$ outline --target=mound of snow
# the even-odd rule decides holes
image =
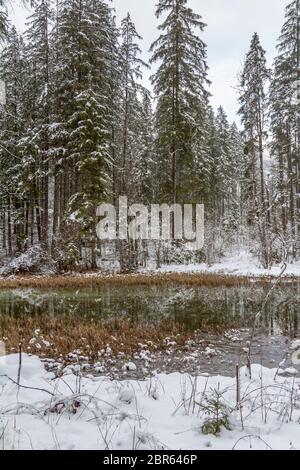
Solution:
[[[33,246],[35,247],[30,247],[27,251],[19,255],[8,262],[8,264],[0,269],[0,275],[6,276],[10,275],[19,274],[51,274],[56,272],[55,263],[51,258],[42,248],[38,246]]]

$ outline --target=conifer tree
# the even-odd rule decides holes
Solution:
[[[160,0],[157,7],[156,15],[159,19],[162,15],[167,15],[163,22],[159,27],[162,35],[151,45],[152,57],[151,63],[159,63],[158,69],[152,80],[157,101],[156,120],[157,137],[156,142],[159,173],[164,175],[164,179],[161,183],[161,195],[169,202],[179,202],[184,198],[186,202],[191,191],[195,166],[194,141],[199,138],[204,122],[208,94],[206,90],[207,84],[206,46],[196,33],[196,31],[202,32],[206,25],[201,21],[201,16],[195,13],[187,5],[187,0]]]
[[[137,152],[135,160],[135,183],[137,200],[147,204],[153,203],[154,201],[155,182],[153,180],[153,176],[155,173],[155,166],[156,160],[154,150],[154,139],[153,114],[151,96],[147,90],[145,90],[142,97],[140,115],[140,121],[137,129],[138,133],[137,146]]]
[[[26,196],[22,191],[21,185],[22,169],[22,156],[19,151],[19,142],[24,134],[26,109],[24,107],[24,99],[25,93],[23,80],[24,76],[24,46],[22,38],[18,34],[14,26],[8,30],[6,46],[2,52],[0,62],[0,78],[5,87],[5,98],[1,108],[0,149],[1,171],[1,186],[0,193],[2,201],[2,205],[5,209],[6,213],[4,217],[7,223],[4,228],[7,232],[6,240],[8,254],[11,255],[16,251],[22,251],[26,244],[25,211],[25,204]]]
[[[4,0],[0,0],[0,39],[1,39],[5,38],[7,31],[7,12],[5,6],[6,8],[6,3]]]
[[[299,235],[300,185],[300,131],[299,98],[300,76],[300,0],[294,0],[286,7],[285,20],[277,46],[278,53],[274,65],[274,71],[269,97],[272,137],[272,153],[276,162],[278,202],[280,206],[280,229],[277,235],[281,237],[285,246],[285,251],[295,258],[297,254],[297,239]]]
[[[51,248],[52,236],[53,188],[52,179],[53,163],[51,149],[52,101],[53,93],[52,72],[53,66],[49,39],[53,16],[50,0],[39,0],[36,4],[33,14],[28,18],[28,28],[25,33],[26,93],[26,107],[28,115],[26,133],[20,143],[24,160],[23,181],[28,194],[31,217],[32,226],[36,217],[38,239],[45,249]]]
[[[109,173],[109,142],[110,131],[109,120],[110,112],[108,104],[110,90],[111,68],[109,54],[111,50],[110,29],[112,25],[110,8],[103,1],[95,2],[91,0],[63,0],[58,15],[57,30],[55,34],[55,51],[57,59],[55,70],[55,81],[56,89],[55,104],[57,116],[57,124],[55,130],[55,136],[57,156],[57,172],[60,176],[58,181],[59,205],[58,213],[60,220],[65,222],[64,234],[68,231],[70,220],[79,225],[77,245],[79,249],[82,242],[91,249],[92,257],[91,263],[95,265],[95,256],[96,236],[94,228],[96,208],[105,199],[107,178]]]
[[[268,222],[268,202],[266,192],[264,157],[266,142],[266,108],[267,104],[266,95],[266,88],[270,75],[268,68],[267,70],[265,52],[260,43],[259,35],[255,33],[252,38],[250,49],[247,55],[240,80],[240,96],[239,100],[241,105],[239,112],[241,118],[246,148],[251,168],[252,190],[252,199],[254,202],[253,213],[256,218],[258,231],[261,243],[261,257],[262,263],[266,268],[270,266],[271,258]]]
[[[129,14],[123,20],[121,24],[121,46],[120,48],[122,60],[121,67],[121,106],[119,119],[121,123],[120,128],[119,146],[120,184],[120,193],[130,197],[129,190],[131,186],[131,178],[135,163],[134,155],[136,144],[136,130],[142,118],[142,110],[139,96],[145,91],[140,82],[142,78],[142,68],[147,66],[144,61],[140,58],[141,50],[137,42],[142,39],[137,32],[134,24]]]

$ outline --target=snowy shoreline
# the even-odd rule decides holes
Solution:
[[[257,365],[252,365],[252,378],[250,379],[245,368],[240,370],[240,399],[237,407],[236,378],[202,375],[193,378],[187,374],[160,374],[143,381],[133,380],[121,382],[104,377],[74,375],[67,369],[62,377],[56,378],[53,373],[46,372],[40,360],[34,356],[23,355],[21,372],[20,389],[16,383],[19,365],[18,355],[0,357],[0,423],[1,449],[106,449],[154,449],[216,450],[221,449],[300,449],[299,419],[300,415],[299,379],[278,376],[275,369],[270,369]],[[222,418],[218,423],[220,428],[215,437],[211,432],[216,424],[216,405]]]
[[[300,266],[288,265],[286,271],[281,275],[282,267],[276,266],[268,270],[258,268],[252,271],[235,269],[230,270],[225,268],[220,264],[210,268],[205,265],[170,265],[154,270],[141,270],[135,273],[121,274],[123,273],[111,273],[100,271],[70,272],[63,274],[25,274],[5,276],[0,276],[0,289],[33,288],[90,287],[113,284],[118,285],[160,285],[167,284],[190,285],[199,286],[204,285],[212,287],[217,286],[231,287],[242,284],[249,285],[252,283],[269,282],[278,280],[283,283],[296,282],[300,282]]]
[[[204,263],[200,264],[176,265],[165,266],[152,272],[165,273],[174,272],[178,273],[205,274],[228,275],[233,276],[258,278],[273,277],[279,277],[283,269],[283,264],[274,265],[269,270],[258,266],[258,262],[256,258],[247,252],[239,252],[241,253],[231,256],[224,257],[220,262],[210,266]],[[282,278],[300,278],[300,262],[295,263],[287,263],[286,268],[283,274]]]

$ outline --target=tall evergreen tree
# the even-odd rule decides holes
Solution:
[[[240,81],[240,102],[241,106],[239,112],[243,126],[246,149],[249,159],[251,167],[252,191],[252,198],[254,202],[253,212],[257,220],[257,224],[259,235],[261,242],[262,262],[265,267],[269,267],[271,262],[269,231],[267,223],[268,219],[268,202],[266,194],[265,169],[264,162],[264,154],[266,143],[266,109],[267,105],[266,94],[266,88],[270,75],[268,68],[267,70],[265,52],[260,43],[259,37],[256,32],[252,38],[250,49],[246,58]]]
[[[0,0],[0,39],[1,39],[5,38],[7,31],[7,25],[8,27],[7,21],[7,17],[6,4],[5,0]]]
[[[105,2],[89,0],[62,0],[59,11],[54,46],[57,59],[55,70],[55,79],[56,93],[54,98],[58,122],[55,126],[55,136],[57,155],[57,177],[59,208],[56,213],[61,222],[65,221],[64,234],[69,231],[70,220],[79,223],[78,241],[83,240],[92,251],[92,264],[95,264],[95,249],[96,243],[94,225],[97,205],[105,198],[107,180],[109,173],[110,112],[108,104],[110,91],[111,67],[109,56],[111,49],[111,11]]]
[[[140,201],[146,204],[154,203],[155,182],[153,180],[153,174],[155,174],[155,166],[156,162],[154,150],[154,139],[153,114],[151,96],[147,90],[145,90],[142,97],[140,116],[140,121],[138,122],[137,133],[138,131],[137,140],[137,147],[136,152],[134,178],[135,178],[134,185],[136,189],[136,200]]]
[[[52,72],[53,68],[53,60],[51,56],[49,35],[52,25],[53,14],[50,0],[40,0],[36,4],[33,14],[29,17],[27,30],[25,34],[26,45],[25,50],[26,73],[25,78],[26,82],[28,122],[25,137],[19,142],[22,149],[24,168],[24,184],[29,196],[28,209],[31,213],[31,227],[34,223],[36,218],[38,239],[45,249],[51,248],[52,236],[52,218],[53,210],[52,206],[53,196],[52,174],[53,166],[51,147],[52,106],[53,88]]]
[[[206,57],[206,46],[195,32],[195,30],[203,31],[205,27],[200,15],[196,14],[187,5],[187,0],[160,0],[157,7],[156,14],[158,18],[165,14],[168,16],[158,28],[163,34],[151,45],[152,57],[151,63],[160,62],[159,67],[152,80],[157,101],[156,120],[158,167],[159,174],[164,175],[164,179],[161,183],[160,195],[168,201],[179,202],[183,199],[187,201],[193,184],[196,156],[194,152],[194,143],[203,130],[204,118],[208,95],[206,88],[208,83]]]
[[[6,46],[2,53],[0,63],[0,78],[3,82],[5,87],[5,95],[4,103],[1,107],[0,151],[1,167],[1,187],[0,192],[3,206],[6,212],[5,218],[7,223],[4,227],[7,231],[7,247],[9,255],[13,254],[15,250],[20,251],[24,249],[26,242],[25,224],[24,215],[24,203],[27,196],[23,194],[21,186],[22,170],[22,157],[19,151],[19,142],[24,134],[26,110],[24,104],[25,91],[23,82],[24,76],[24,45],[22,40],[13,26],[8,32]]]
[[[129,191],[131,186],[132,173],[135,163],[134,155],[136,144],[136,131],[142,117],[142,109],[139,97],[144,90],[140,82],[142,78],[142,67],[147,67],[140,57],[141,51],[137,41],[142,39],[137,32],[134,24],[129,14],[123,20],[121,24],[121,44],[120,48],[122,60],[121,65],[121,105],[119,118],[120,122],[119,151],[119,166],[120,170],[119,174],[120,182],[119,192],[130,197]]]
[[[276,160],[277,171],[278,175],[277,181],[278,199],[280,206],[280,232],[287,250],[294,259],[297,253],[296,242],[299,235],[300,193],[300,126],[299,103],[300,73],[300,0],[294,0],[286,7],[285,20],[277,46],[278,54],[275,60],[273,78],[270,93],[270,110],[272,134],[272,153]]]

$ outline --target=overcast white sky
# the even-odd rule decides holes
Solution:
[[[237,97],[235,89],[237,82],[237,76],[246,53],[248,50],[252,34],[258,31],[263,46],[266,50],[269,63],[271,66],[275,53],[276,40],[279,36],[284,17],[284,8],[291,0],[189,0],[189,5],[198,13],[202,15],[204,22],[208,25],[202,37],[208,45],[208,62],[210,69],[209,76],[212,83],[211,89],[212,97],[211,102],[216,109],[221,103],[231,120],[236,119]],[[129,11],[136,24],[137,30],[144,39],[141,45],[145,61],[149,58],[148,50],[151,43],[157,36],[157,28],[158,22],[154,13],[157,0],[113,0],[118,20],[122,19]],[[22,8],[15,8],[13,16],[16,24],[21,30],[28,13]],[[145,79],[147,84],[150,73],[146,72]]]

